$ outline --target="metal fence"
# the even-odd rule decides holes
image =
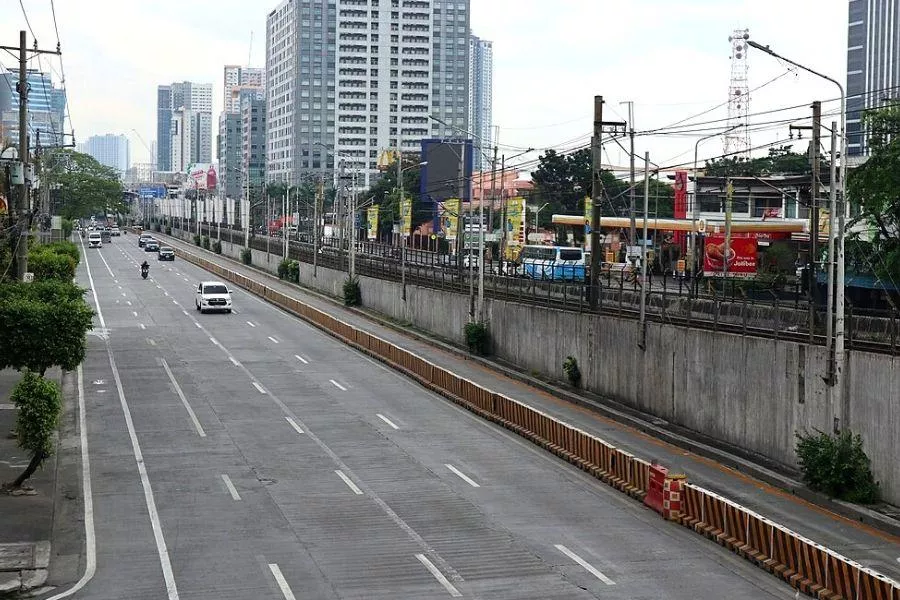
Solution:
[[[749,291],[738,282],[693,285],[690,281],[668,275],[651,275],[645,280],[628,272],[603,269],[597,290],[597,308],[592,312],[590,300],[592,289],[581,274],[590,272],[585,266],[570,272],[558,267],[551,270],[556,276],[539,279],[524,276],[515,263],[491,260],[478,264],[477,257],[457,261],[455,256],[417,248],[407,248],[404,267],[400,247],[372,242],[356,242],[355,271],[360,275],[401,282],[405,268],[405,283],[456,293],[473,295],[471,303],[474,312],[480,268],[484,268],[484,297],[579,312],[590,312],[634,319],[640,318],[641,290],[645,288],[645,320],[681,326],[817,344],[825,344],[826,314],[823,306],[813,305],[811,310],[799,286]],[[900,355],[900,316],[895,311],[856,310],[848,300],[845,318],[847,348]],[[349,261],[349,242],[326,238],[316,249],[316,263],[323,267],[347,272]],[[251,234],[250,247],[282,259],[283,239]],[[238,230],[201,225],[201,235],[243,245],[244,233]],[[314,247],[310,243],[288,240],[288,258],[304,263],[313,263]]]

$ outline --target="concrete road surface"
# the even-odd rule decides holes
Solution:
[[[96,574],[73,597],[91,599],[437,599],[451,598],[516,599],[728,599],[794,598],[790,587],[683,527],[667,523],[636,502],[507,431],[483,421],[303,323],[240,290],[234,290],[235,314],[199,314],[193,306],[196,283],[215,277],[183,261],[161,263],[137,246],[137,237],[124,236],[98,250],[86,250],[77,276],[98,312],[83,374],[96,538]],[[152,264],[149,280],[140,279],[138,265],[145,257]]]

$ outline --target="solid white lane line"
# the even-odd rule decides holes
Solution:
[[[256,327],[256,325],[250,321],[247,321],[247,324],[251,327]]]
[[[334,471],[356,495],[362,495],[363,493],[361,489],[345,474],[339,469]]]
[[[210,336],[209,337],[210,341],[215,345],[217,346],[221,345],[219,343],[214,337]]]
[[[331,379],[330,382],[336,387],[342,391],[346,391],[347,388],[346,388],[339,383],[337,382],[333,379]]]
[[[84,511],[86,559],[85,573],[73,587],[59,594],[53,596],[48,600],[59,600],[70,596],[84,587],[94,576],[96,569],[96,539],[95,535],[91,477],[86,422],[84,393],[83,372],[82,365],[77,366],[78,392],[79,428],[81,447],[82,479]]]
[[[299,355],[294,355],[296,359],[303,363],[304,364],[309,364],[309,361]]]
[[[229,356],[230,361],[236,366],[241,366],[240,362],[236,360],[233,356]]]
[[[563,545],[557,544],[555,548],[564,554],[607,585],[615,585],[615,582],[610,579],[579,556]]]
[[[299,426],[293,419],[289,417],[285,417],[285,418],[292,427],[297,433],[302,434],[304,433],[302,429]]]
[[[291,590],[278,565],[274,563],[270,563],[268,566],[280,589],[285,599],[286,600],[296,600],[295,596]]]
[[[195,322],[195,326],[198,328],[202,328],[202,325],[199,323]]]
[[[462,479],[473,487],[477,488],[481,486],[480,485],[451,464],[444,464],[448,469]]]
[[[381,414],[377,414],[376,416],[387,424],[392,428],[398,431],[399,427],[393,423],[390,419]]]
[[[240,501],[241,497],[227,474],[221,474],[221,478],[222,478],[225,485],[230,494],[235,501]]]
[[[161,359],[161,363],[165,371],[177,394],[188,413],[194,425],[197,432],[200,437],[207,437],[195,413],[189,403],[183,391],[177,382],[170,368],[165,359]]]
[[[182,309],[183,314],[187,316],[190,314],[185,310],[187,309]]]
[[[147,329],[146,328],[145,324],[141,323],[140,326],[141,329],[143,330]]]
[[[448,592],[453,597],[461,597],[462,594],[424,554],[416,554],[415,556]]]
[[[266,394],[267,392],[266,391],[259,383],[254,381],[253,383],[252,381],[253,386],[262,394]]]
[[[280,342],[277,339],[272,336],[268,336],[268,339],[274,343],[277,344]]]

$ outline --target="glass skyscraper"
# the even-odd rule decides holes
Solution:
[[[867,109],[876,108],[890,102],[900,101],[900,0],[849,0],[849,9],[847,67],[847,117],[848,155],[852,157],[868,154],[861,114]]]

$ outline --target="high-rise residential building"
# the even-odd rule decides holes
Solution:
[[[90,155],[102,164],[117,170],[122,175],[131,167],[129,139],[124,135],[106,134],[91,136],[84,143],[84,152]]]
[[[336,91],[335,70],[337,5],[334,0],[309,0],[302,3],[296,0],[285,0],[267,16],[266,45],[266,71],[265,75],[267,107],[266,166],[268,180],[298,183],[305,174],[330,172],[335,164],[332,152],[334,146]]]
[[[483,169],[486,162],[484,155],[492,145],[492,76],[493,66],[492,43],[471,34],[469,48],[469,129],[472,133],[475,140],[475,145],[480,147],[480,151],[474,153],[474,169],[479,170]]]
[[[432,0],[433,10],[433,84],[432,113],[449,126],[442,125],[436,121],[431,122],[432,137],[464,138],[466,136],[460,132],[472,129],[468,121],[469,105],[469,73],[470,25],[470,0]]]
[[[187,108],[180,108],[172,111],[171,154],[171,171],[184,173],[193,162],[203,162],[194,159],[194,151],[196,147],[197,135],[196,129],[197,125],[197,114]]]
[[[297,181],[304,174],[334,170],[334,155],[340,156],[346,166],[357,171],[359,187],[369,186],[378,176],[377,164],[380,153],[400,147],[407,151],[419,151],[421,140],[432,136],[461,138],[468,127],[469,0],[410,0],[378,10],[359,0],[286,0],[268,15],[266,89],[268,105],[267,164],[269,180]],[[447,123],[447,127],[429,119],[431,113]]]
[[[247,67],[232,65],[226,65],[224,68],[224,84],[223,95],[224,105],[224,112],[229,113],[236,113],[240,112],[240,90],[247,88],[265,88],[265,69],[261,67]]]
[[[53,85],[51,76],[38,70],[27,69],[26,80],[29,86],[28,101],[28,116],[29,144],[32,148],[39,145],[45,148],[62,145],[64,141],[66,94],[64,89]],[[19,145],[19,96],[16,91],[19,78],[18,71],[0,72],[0,135],[11,143]]]
[[[241,124],[241,114],[234,112],[224,112],[220,114],[217,142],[217,153],[219,181],[219,186],[224,192],[226,197],[235,198],[243,197],[241,173],[242,155]]]
[[[242,98],[240,118],[241,118],[241,180],[243,185],[249,186],[248,189],[258,188],[266,184],[266,125],[267,111],[265,99],[249,94]]]
[[[865,110],[882,106],[887,102],[900,99],[900,0],[849,0],[847,71],[847,147],[849,158],[868,154],[861,116]]]
[[[159,85],[157,95],[157,140],[156,157],[157,169],[165,172],[172,171],[172,90],[172,86],[168,85]]]
[[[158,86],[157,116],[157,163],[159,171],[184,171],[178,165],[189,165],[194,162],[209,163],[212,159],[212,84],[199,84],[191,82],[176,82],[169,85]],[[174,140],[175,135],[179,136],[179,148],[175,149]],[[191,139],[186,141],[183,137],[185,131],[190,132]],[[186,115],[194,121],[185,125]],[[180,119],[180,125],[176,127],[175,119]]]

